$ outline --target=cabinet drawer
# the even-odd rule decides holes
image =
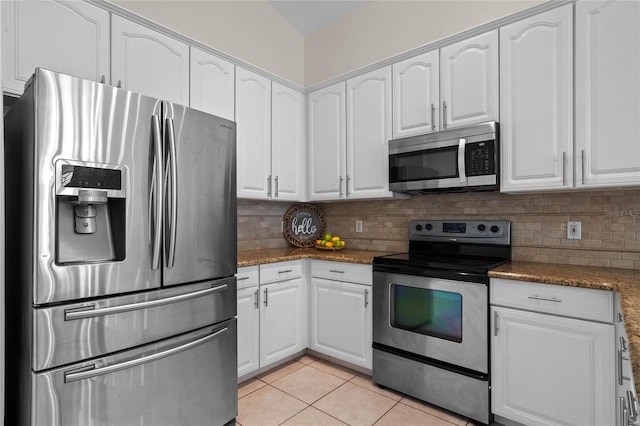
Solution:
[[[311,267],[311,277],[323,278],[338,281],[358,283],[368,285],[372,285],[372,269],[371,265],[358,264],[341,262],[321,261],[317,261],[313,260]]]
[[[238,268],[236,275],[237,279],[237,288],[240,289],[258,285],[259,283],[259,266],[257,265],[251,266]]]
[[[590,289],[503,279],[491,279],[490,287],[491,295],[491,304],[565,316],[590,320],[613,323],[613,299],[614,293],[610,291]]]
[[[260,265],[260,283],[263,284],[288,280],[301,277],[303,273],[302,268],[302,261],[289,261],[287,262],[283,262]]]

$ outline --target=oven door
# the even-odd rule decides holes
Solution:
[[[373,276],[373,342],[394,349],[425,357],[440,363],[449,364],[482,373],[488,373],[488,285],[479,283],[456,281],[438,278],[374,271]]]

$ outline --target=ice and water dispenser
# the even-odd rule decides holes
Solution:
[[[56,263],[63,264],[86,262],[99,262],[125,260],[126,218],[126,169],[120,166],[65,160],[57,160],[56,168]]]

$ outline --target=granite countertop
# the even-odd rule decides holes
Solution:
[[[489,277],[587,288],[612,291],[619,293],[629,345],[630,356],[636,388],[640,392],[640,271],[621,269],[527,262],[512,262],[493,269],[489,273]]]
[[[373,257],[383,255],[390,254],[389,252],[379,251],[360,250],[347,248],[338,251],[334,250],[322,250],[311,248],[302,248],[288,247],[286,248],[279,248],[259,250],[241,251],[238,252],[238,267],[242,267],[270,263],[301,259],[309,259],[333,261],[364,264],[371,264]]]

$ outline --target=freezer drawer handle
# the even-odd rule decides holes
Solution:
[[[82,380],[101,375],[108,374],[146,364],[190,349],[205,343],[228,331],[228,327],[224,327],[211,334],[188,343],[168,350],[151,355],[121,363],[116,364],[96,369],[91,367],[95,367],[95,364],[88,365],[78,370],[74,370],[70,372],[65,372],[64,379],[65,383]]]
[[[197,298],[205,296],[219,291],[226,290],[228,286],[227,284],[222,284],[210,288],[198,291],[151,301],[102,308],[96,309],[94,304],[72,309],[65,310],[65,321],[84,319],[126,312],[136,310],[147,309]]]
[[[536,300],[546,301],[553,302],[561,303],[562,301],[563,300],[555,297],[546,297],[534,295],[528,297],[529,299]]]

